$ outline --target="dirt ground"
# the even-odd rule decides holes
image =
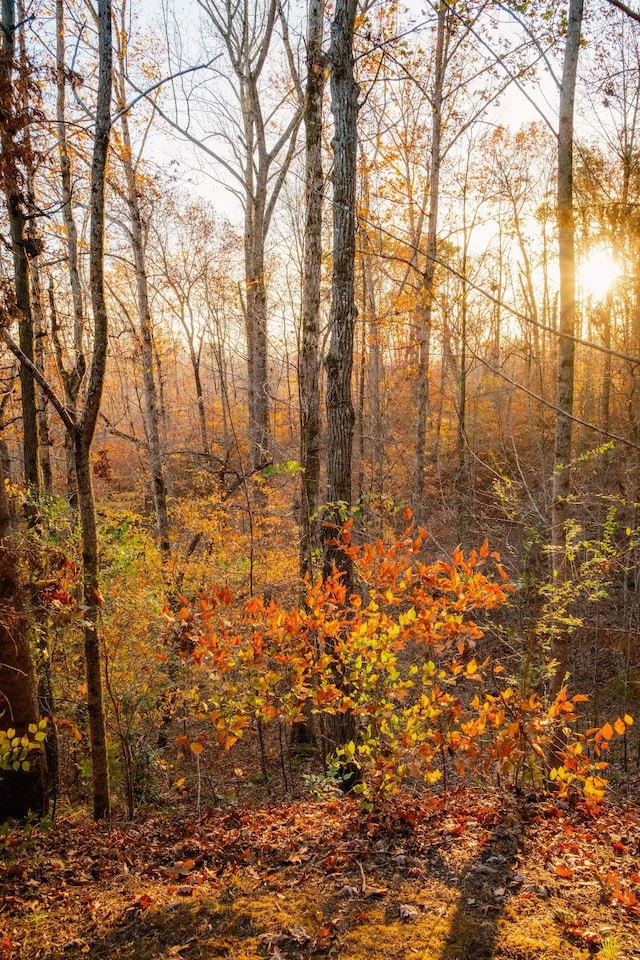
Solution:
[[[274,958],[278,960],[393,958],[397,960],[570,960],[598,956],[606,960],[640,960],[640,806],[629,798],[612,798],[597,816],[548,798],[463,789],[445,798],[401,799],[384,814],[366,815],[354,800],[300,801],[268,809],[236,806],[198,816],[161,816],[149,811],[134,821],[95,825],[85,816],[64,817],[50,827],[5,828],[0,839],[0,960],[168,960],[175,957],[190,960]]]

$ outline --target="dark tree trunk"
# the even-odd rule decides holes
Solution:
[[[86,362],[83,350],[83,332],[85,311],[78,257],[78,235],[73,211],[72,194],[72,171],[66,135],[66,78],[64,9],[63,0],[56,0],[56,125],[62,201],[62,214],[66,237],[67,259],[73,306],[73,355],[70,366],[66,366],[60,338],[52,283],[49,288],[49,298],[52,336],[57,367],[64,391],[65,403],[68,410],[75,411],[79,394],[86,371]],[[78,502],[75,462],[75,446],[73,437],[67,432],[65,439],[67,494],[68,503],[73,509],[77,508]]]
[[[558,178],[557,201],[560,277],[560,325],[558,347],[557,404],[559,412],[557,416],[554,459],[552,515],[552,560],[554,581],[558,586],[567,578],[566,543],[566,523],[570,516],[570,470],[572,438],[575,362],[575,287],[576,283],[573,193],[573,137],[575,92],[583,10],[583,0],[570,0],[560,100],[558,142]],[[565,680],[568,660],[568,633],[560,630],[552,642],[551,657],[556,662],[552,687],[553,696],[560,690]]]
[[[299,365],[301,477],[301,525],[300,566],[301,577],[313,574],[313,553],[319,545],[318,524],[315,515],[319,507],[321,418],[320,395],[320,360],[319,356],[323,186],[322,147],[322,102],[325,83],[324,63],[325,59],[322,52],[323,0],[310,0],[309,6],[307,36],[307,72],[304,113],[306,173],[306,203],[302,305],[302,329]]]
[[[432,101],[432,119],[429,182],[429,204],[426,261],[422,280],[418,313],[419,330],[418,339],[418,371],[416,385],[416,427],[414,493],[414,513],[416,522],[421,526],[426,520],[425,490],[425,474],[427,462],[427,424],[429,413],[429,382],[432,320],[437,244],[437,232],[439,209],[440,172],[442,159],[441,152],[442,112],[444,97],[444,80],[447,63],[447,31],[449,8],[443,3],[438,9]]]
[[[16,301],[19,312],[19,344],[24,355],[33,363],[34,359],[33,324],[32,316],[25,205],[28,201],[18,162],[19,147],[14,139],[23,122],[17,102],[17,87],[13,81],[15,48],[15,13],[14,0],[2,0],[2,37],[0,51],[0,136],[1,156],[0,171],[7,207],[14,270]],[[22,398],[24,477],[26,485],[37,494],[40,484],[38,427],[36,393],[33,374],[26,364],[20,363],[20,374]]]
[[[330,67],[331,99],[335,131],[332,143],[334,158],[333,179],[333,267],[329,349],[324,361],[327,374],[327,508],[325,512],[324,577],[329,577],[334,570],[341,573],[348,597],[352,589],[352,563],[338,545],[343,511],[351,505],[352,453],[355,419],[352,398],[352,375],[356,313],[355,300],[355,197],[357,146],[358,87],[354,75],[353,41],[357,0],[337,0],[328,55]],[[325,748],[331,751],[356,739],[355,719],[351,711],[335,717],[330,727]],[[350,790],[359,778],[355,764],[342,762],[339,776],[344,789]],[[337,657],[333,666],[338,684],[346,685],[343,666]],[[329,654],[337,649],[329,645]]]
[[[90,273],[90,286],[94,324],[93,355],[84,410],[76,428],[75,451],[80,516],[82,535],[84,601],[86,609],[85,648],[87,680],[87,699],[90,727],[93,786],[93,809],[95,820],[110,816],[109,777],[107,756],[98,626],[100,597],[98,589],[98,546],[90,458],[90,450],[100,406],[106,366],[108,335],[108,318],[105,299],[104,272],[105,180],[111,126],[110,109],[112,86],[112,29],[110,0],[98,0],[99,33],[99,75],[94,146],[91,175]]]
[[[324,361],[327,375],[326,401],[327,413],[327,508],[325,521],[324,575],[329,577],[334,567],[343,573],[349,590],[351,582],[351,565],[337,543],[343,508],[351,504],[352,452],[355,419],[352,398],[352,376],[355,322],[355,197],[357,146],[358,87],[354,74],[353,40],[357,0],[338,0],[331,29],[331,42],[328,55],[330,69],[331,103],[335,131],[332,143],[334,159],[333,174],[333,267],[329,349]]]

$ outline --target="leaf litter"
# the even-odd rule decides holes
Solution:
[[[576,807],[495,792],[463,789],[447,797],[403,800],[376,814],[366,814],[354,800],[302,801],[268,809],[237,807],[212,811],[202,818],[152,815],[133,823],[96,824],[79,816],[62,819],[51,828],[10,829],[0,840],[0,960],[143,960],[232,958],[302,960],[330,957],[358,960],[391,954],[399,960],[452,960],[460,956],[509,960],[565,960],[592,957],[615,941],[618,960],[640,958],[640,807],[630,802],[615,799],[595,817]]]

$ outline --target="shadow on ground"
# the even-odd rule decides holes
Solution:
[[[185,960],[250,960],[273,957],[277,960],[311,960],[328,957],[350,960],[413,960],[490,960],[494,958],[567,960],[588,957],[588,952],[574,948],[562,937],[548,905],[534,895],[531,901],[519,897],[524,879],[517,872],[518,857],[524,838],[525,827],[513,811],[488,828],[476,857],[463,861],[464,842],[449,839],[447,848],[422,848],[418,857],[396,851],[411,848],[411,840],[396,836],[391,844],[372,844],[370,850],[360,851],[344,870],[333,874],[300,866],[258,873],[254,868],[238,870],[217,898],[207,893],[207,886],[196,887],[191,897],[179,899],[165,886],[156,888],[148,904],[130,906],[108,930],[94,925],[60,948],[39,953],[41,960],[164,960],[175,957]],[[527,902],[532,905],[532,919],[521,916]]]

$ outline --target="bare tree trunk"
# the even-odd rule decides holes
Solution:
[[[261,78],[273,39],[275,21],[279,17],[283,28],[282,35],[289,65],[293,65],[282,5],[276,0],[238,4],[234,5],[222,0],[198,0],[222,41],[237,84],[236,95],[240,109],[239,133],[242,146],[238,164],[242,171],[235,170],[234,175],[241,184],[245,216],[245,295],[244,299],[248,366],[248,404],[250,459],[254,470],[268,462],[270,441],[268,363],[267,300],[265,270],[265,244],[273,212],[294,154],[296,137],[302,114],[296,110],[271,148],[268,143],[269,119],[264,116],[260,88]]]
[[[324,575],[329,577],[334,567],[343,573],[349,591],[351,584],[351,564],[335,542],[341,526],[341,505],[351,505],[352,451],[355,418],[353,408],[351,383],[356,313],[355,300],[355,196],[357,145],[358,86],[354,76],[353,44],[356,0],[337,0],[331,31],[331,42],[328,55],[330,67],[331,101],[335,132],[332,143],[334,159],[333,174],[333,267],[329,349],[324,361],[327,375],[326,399],[327,417],[327,509],[325,518],[326,534],[324,554]]]
[[[48,293],[50,322],[52,339],[57,370],[63,387],[66,409],[70,411],[75,419],[76,413],[76,404],[80,386],[85,374],[84,353],[76,354],[76,360],[70,371],[66,368],[64,360],[58,320],[53,282],[50,277]],[[65,465],[67,492],[67,502],[72,509],[77,509],[78,503],[78,498],[75,456],[75,442],[72,434],[68,429],[65,433]]]
[[[158,400],[153,365],[153,338],[147,279],[145,241],[138,186],[132,158],[132,146],[127,113],[124,109],[126,98],[125,73],[125,50],[120,48],[118,83],[118,106],[121,111],[121,124],[124,149],[121,156],[126,180],[126,200],[129,212],[131,231],[131,243],[135,267],[139,330],[139,340],[143,380],[145,421],[151,474],[151,482],[159,546],[163,557],[168,557],[170,552],[169,522],[167,504],[167,495],[161,449]],[[122,3],[120,44],[125,44],[126,30],[125,17],[126,3]]]
[[[37,221],[33,218],[29,229],[30,239],[35,242],[33,247],[34,255],[28,260],[31,291],[31,305],[33,325],[34,358],[39,370],[44,371],[44,338],[46,334],[46,325],[44,319],[42,280],[39,262],[39,255],[44,246],[36,226]],[[37,422],[42,487],[45,493],[52,494],[51,444],[47,413],[47,401],[45,395],[36,388]],[[26,17],[23,0],[17,0],[20,76],[23,99],[23,111],[27,111],[29,106],[28,99],[30,65],[27,56],[25,35]],[[31,199],[35,197],[35,166],[30,129],[28,123],[22,133],[24,145],[23,151],[27,192],[27,196]]]
[[[383,377],[383,365],[376,302],[376,296],[371,253],[368,249],[363,258],[364,293],[366,330],[365,343],[368,349],[368,389],[370,429],[372,450],[371,462],[372,486],[374,493],[381,495],[383,491],[383,471],[384,427],[382,415],[381,388]]]
[[[607,349],[603,362],[601,409],[601,426],[607,431],[610,427],[611,389],[613,376],[612,357],[610,352],[611,346],[612,315],[613,303],[612,292],[608,291],[601,311],[603,344]]]
[[[322,239],[323,175],[322,158],[322,102],[325,83],[324,58],[322,51],[323,0],[310,0],[307,31],[307,74],[304,112],[306,177],[306,202],[302,304],[302,329],[299,370],[300,411],[301,511],[300,574],[313,574],[313,552],[319,545],[318,523],[315,516],[319,506],[321,417],[320,396],[320,359],[319,354]]]
[[[418,312],[419,323],[418,346],[418,369],[416,387],[416,427],[414,493],[414,514],[417,524],[424,524],[426,509],[425,501],[426,440],[429,409],[429,381],[431,329],[437,245],[437,236],[441,158],[442,111],[444,95],[444,82],[447,58],[447,27],[448,7],[443,3],[438,9],[432,102],[432,122],[429,179],[429,205],[426,260],[422,282],[421,300]]]
[[[57,368],[64,389],[65,405],[68,410],[75,411],[80,390],[86,371],[86,364],[83,348],[84,306],[78,254],[78,238],[72,203],[72,174],[66,134],[66,100],[65,33],[63,0],[56,0],[56,126],[62,200],[62,214],[66,237],[67,260],[73,307],[73,357],[69,369],[65,363],[59,332],[52,281],[49,286],[49,300],[52,337]],[[73,437],[67,432],[65,436],[67,499],[70,506],[75,509],[78,501],[75,461],[75,447]]]
[[[36,367],[44,374],[45,370],[45,353],[44,348],[46,333],[46,324],[43,303],[42,278],[40,270],[36,260],[31,262],[32,307],[33,311],[35,340],[34,346]],[[38,407],[38,431],[40,447],[40,461],[43,491],[49,495],[53,493],[53,478],[51,460],[51,448],[52,444],[48,420],[47,405],[48,399],[41,389],[36,388],[36,392]]]
[[[107,358],[108,324],[104,285],[104,241],[106,168],[111,127],[110,108],[112,88],[112,41],[111,0],[98,0],[99,38],[99,74],[94,146],[91,172],[90,278],[94,325],[93,353],[84,411],[76,427],[75,448],[83,558],[83,586],[85,609],[85,651],[87,678],[87,702],[89,715],[93,782],[93,809],[95,820],[110,816],[109,781],[98,625],[100,598],[98,586],[99,556],[90,457],[90,451],[101,400]]]
[[[83,597],[85,612],[85,653],[92,767],[94,818],[99,819],[110,816],[109,781],[98,625],[101,600],[98,583],[99,561],[96,520],[90,455],[92,441],[99,412],[105,375],[108,343],[108,321],[104,285],[105,180],[111,127],[110,108],[112,88],[112,41],[111,0],[98,0],[98,85],[91,173],[89,254],[90,262],[89,276],[93,313],[93,353],[84,406],[81,415],[65,406],[31,360],[13,340],[6,328],[0,328],[3,339],[20,362],[36,378],[51,400],[73,440],[78,483],[78,491],[83,560]]]
[[[559,585],[568,577],[566,555],[566,523],[570,516],[570,473],[574,387],[575,344],[572,338],[575,328],[575,292],[576,280],[574,234],[573,183],[573,137],[575,92],[583,10],[583,0],[569,0],[568,21],[560,98],[558,142],[558,182],[557,197],[560,275],[560,325],[558,347],[557,406],[561,412],[557,415],[554,459],[551,545],[554,582]],[[568,660],[568,634],[561,630],[554,638],[551,650],[552,659],[556,662],[551,692],[554,696],[561,688],[565,680]]]
[[[34,358],[33,327],[29,270],[29,246],[26,227],[25,195],[18,163],[19,148],[14,137],[23,124],[19,121],[18,88],[13,82],[15,38],[16,29],[14,0],[2,0],[2,39],[0,51],[0,101],[4,105],[0,122],[0,143],[2,155],[1,174],[3,188],[6,200],[14,270],[16,302],[19,313],[19,343],[23,353],[33,364]],[[20,374],[22,397],[24,471],[25,484],[36,494],[40,486],[39,453],[36,393],[33,375],[27,365],[20,363]]]

